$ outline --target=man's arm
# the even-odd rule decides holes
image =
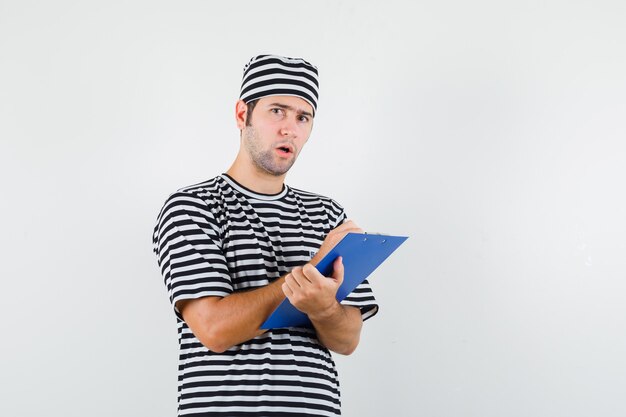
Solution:
[[[323,345],[334,352],[346,355],[352,354],[358,345],[363,322],[360,309],[353,306],[343,306],[337,302],[332,310],[327,312],[323,317],[315,317],[309,316],[316,330],[318,338]]]
[[[283,277],[264,287],[248,291],[234,293],[225,297],[206,297],[190,300],[181,300],[176,304],[184,320],[201,343],[214,352],[221,353],[233,346],[242,343],[262,334],[266,331],[259,328],[285,297],[281,288],[285,278]]]
[[[303,267],[297,267],[289,274],[264,287],[248,291],[234,293],[224,297],[204,297],[196,299],[178,301],[176,305],[186,323],[201,343],[212,351],[220,353],[235,345],[245,342],[264,333],[260,326],[285,298],[284,284],[286,277],[297,271],[302,271]],[[341,264],[340,282],[323,276],[313,266],[349,232],[363,233],[353,221],[347,221],[329,233],[315,257],[304,268],[312,274],[317,273],[317,282],[327,286],[325,293],[316,292],[314,297],[306,296],[316,302],[321,303],[311,308],[309,316],[318,334],[318,339],[328,348],[338,353],[350,354],[356,347],[360,338],[361,318],[358,308],[339,305],[336,300],[336,292],[343,279],[343,265]]]
[[[300,276],[299,271],[304,272],[311,277],[305,279],[304,284],[314,281],[318,287],[317,291],[304,297],[309,301],[320,301],[317,297],[322,296],[320,304],[307,306],[289,296],[289,287],[283,284],[283,290],[293,305],[301,311],[304,307],[308,312],[307,314],[315,329],[320,342],[329,349],[337,353],[348,355],[352,353],[358,345],[363,322],[360,309],[352,306],[342,306],[336,299],[336,293],[343,280],[344,269],[341,257],[334,261],[333,268],[333,276],[329,278],[320,274],[315,267],[348,233],[363,233],[362,229],[352,220],[348,220],[330,231],[317,253],[304,268],[294,270],[301,281],[305,278]],[[297,284],[296,289],[301,290],[301,286]],[[293,303],[298,302],[299,306]]]

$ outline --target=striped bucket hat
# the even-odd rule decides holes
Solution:
[[[245,103],[264,97],[280,95],[296,96],[308,101],[316,112],[319,92],[318,69],[308,62],[300,58],[293,58],[275,55],[259,55],[254,57],[244,66],[240,97]]]

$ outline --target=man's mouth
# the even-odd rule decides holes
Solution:
[[[281,153],[286,155],[292,153],[293,151],[292,147],[287,145],[283,146],[276,147],[280,152]]]

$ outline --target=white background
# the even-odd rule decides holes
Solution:
[[[243,66],[253,54],[270,53],[305,57],[320,68],[321,96],[313,135],[287,179],[293,186],[331,196],[343,204],[351,218],[368,231],[410,235],[410,239],[370,279],[382,309],[365,327],[361,345],[352,357],[338,357],[345,416],[534,416],[626,416],[626,192],[626,7],[624,1],[318,1],[314,2],[108,1],[0,1],[1,275],[0,416],[175,416],[177,352],[175,321],[151,248],[151,229],[164,199],[177,188],[211,178],[229,168],[239,146],[234,111]]]

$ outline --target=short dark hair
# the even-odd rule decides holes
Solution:
[[[246,123],[245,121],[246,126],[251,126],[251,121],[252,113],[259,100],[260,99],[256,99],[246,103],[247,107],[247,108]]]

